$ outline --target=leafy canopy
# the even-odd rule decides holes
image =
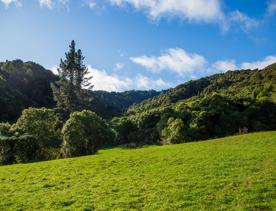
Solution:
[[[59,123],[59,120],[55,114],[54,110],[50,109],[42,108],[28,108],[30,109],[25,109],[22,113],[22,114],[15,124],[13,125],[11,129],[15,134],[16,135],[21,135],[26,134],[31,135],[37,138],[41,147],[46,147],[55,146],[59,144],[58,138],[59,134],[58,133],[57,127]]]
[[[100,147],[107,143],[112,141],[114,138],[113,130],[112,132],[109,127],[104,120],[93,112],[88,110],[84,110],[80,112],[75,112],[71,114],[69,118],[63,127],[62,132],[63,141],[62,148],[62,154],[66,157],[70,157],[86,155],[95,154]]]

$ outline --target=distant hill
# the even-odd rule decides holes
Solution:
[[[0,121],[10,120],[12,121],[17,119],[23,109],[29,107],[43,107],[41,106],[49,107],[53,107],[54,105],[50,84],[53,81],[57,79],[57,78],[51,71],[47,70],[40,65],[33,62],[24,62],[20,60],[16,60],[12,61],[1,62],[0,65]]]
[[[54,107],[55,103],[53,99],[51,87],[51,83],[59,78],[49,70],[47,70],[39,64],[32,62],[24,62],[20,60],[15,60],[13,61],[0,62],[0,121],[15,121],[20,115],[23,109],[30,107]],[[127,110],[129,106],[135,103],[138,103],[148,98],[158,95],[160,92],[150,90],[152,91],[128,91],[120,93],[116,92],[94,91],[90,94],[93,95],[93,101],[91,104],[91,109],[104,118],[111,118],[120,115]]]
[[[146,100],[136,105],[131,106],[128,111],[130,113],[140,112],[154,108],[167,106],[192,97],[201,98],[210,94],[214,92],[222,94],[255,99],[265,98],[274,102],[276,102],[276,63],[267,67],[262,70],[243,70],[229,71],[225,73],[217,74],[199,79],[187,82],[176,87],[163,92],[159,95],[151,99]]]
[[[130,90],[132,91],[118,92],[94,91],[92,94],[94,98],[91,103],[91,109],[101,116],[109,119],[115,116],[117,116],[121,115],[126,112],[128,108],[132,105],[134,105],[141,102],[146,99],[149,99],[156,96],[160,94],[160,92],[154,90],[144,91],[140,91]]]

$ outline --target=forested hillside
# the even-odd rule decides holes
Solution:
[[[13,61],[0,62],[0,122],[5,121],[15,121],[20,115],[23,109],[30,107],[44,107],[53,108],[55,104],[53,97],[51,86],[51,82],[56,81],[59,77],[35,62],[24,62],[20,60],[15,60]],[[91,92],[92,97],[91,108],[94,111],[99,115],[105,118],[111,118],[120,115],[127,110],[130,105],[143,101],[145,99],[150,98],[159,94],[157,91],[152,90],[150,91],[128,91],[120,93],[115,92],[95,91]]]
[[[104,118],[110,119],[112,117],[121,115],[126,112],[128,108],[132,105],[134,105],[141,102],[146,99],[149,99],[161,93],[159,92],[154,90],[144,91],[140,91],[130,90],[132,91],[118,92],[94,91],[92,94],[94,99],[92,100],[91,105],[91,109]]]
[[[132,106],[128,111],[128,113],[133,113],[143,111],[146,109],[156,108],[162,106],[167,106],[182,100],[187,99],[192,97],[201,98],[210,94],[214,92],[226,95],[256,99],[265,98],[272,101],[276,102],[276,64],[273,64],[262,70],[243,70],[229,71],[225,73],[217,74],[197,80],[187,82],[176,87],[168,90],[153,98],[154,99],[149,99],[137,105]]]
[[[261,70],[249,70],[229,71],[223,74],[218,74],[185,83],[162,93],[154,98],[146,100],[139,104],[130,107],[125,115],[120,118],[114,118],[112,121],[113,126],[120,132],[116,142],[123,144],[124,143],[148,144],[153,143],[178,143],[224,136],[228,135],[255,131],[276,129],[276,63]]]
[[[21,113],[24,108],[33,107],[54,107],[54,102],[50,85],[57,77],[50,71],[45,69],[40,65],[33,62],[24,62],[20,60],[16,60],[12,61],[1,62],[0,65],[0,121],[13,121],[17,119]]]

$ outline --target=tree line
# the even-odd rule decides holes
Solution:
[[[89,104],[91,100],[91,96],[89,92],[93,87],[90,82],[92,77],[88,75],[89,73],[87,67],[83,64],[84,58],[80,49],[76,49],[75,41],[72,41],[69,47],[69,51],[65,55],[65,60],[61,59],[60,65],[58,69],[59,80],[52,83],[53,97],[56,103],[56,108],[52,109],[42,108],[33,108],[25,109],[17,122],[12,125],[8,123],[0,123],[0,164],[6,164],[20,162],[26,162],[40,160],[45,160],[63,157],[70,157],[97,153],[98,148],[112,139],[114,135],[112,131],[107,125],[106,121],[91,111],[84,109],[89,108]]]
[[[19,163],[95,154],[99,148],[121,145],[135,147],[147,144],[175,144],[212,138],[241,133],[276,129],[275,78],[275,66],[271,66],[262,71],[256,70],[248,70],[231,72],[215,75],[186,83],[139,104],[131,106],[126,113],[110,120],[104,119],[91,110],[91,103],[93,103],[91,76],[84,64],[84,58],[80,49],[76,49],[75,41],[72,41],[64,60],[61,60],[58,70],[58,80],[53,82],[51,86],[56,107],[52,109],[46,108],[26,108],[15,123],[0,123],[0,164],[6,164]]]

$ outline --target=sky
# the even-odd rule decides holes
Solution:
[[[151,89],[162,90],[192,80],[205,76],[230,70],[263,68],[268,65],[276,62],[276,0],[0,0],[0,61],[19,59],[26,61],[34,61],[55,72],[71,41],[75,40],[78,48],[82,50],[85,57],[85,63],[93,77],[92,81],[95,90],[122,91],[134,89],[139,90],[146,90]]]

